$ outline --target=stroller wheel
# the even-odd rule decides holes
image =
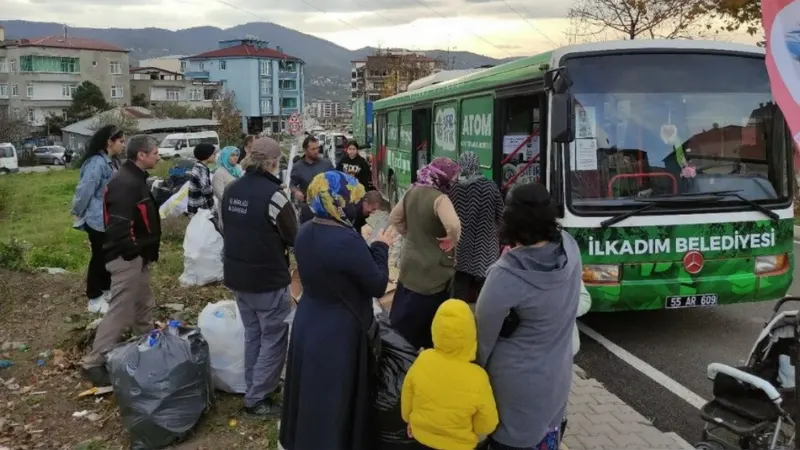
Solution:
[[[694,447],[695,450],[724,450],[723,446],[717,443],[713,442],[703,441],[705,442],[700,442],[695,444]]]

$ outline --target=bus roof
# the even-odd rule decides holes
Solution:
[[[497,86],[512,84],[539,77],[544,74],[543,64],[550,64],[571,53],[598,52],[614,50],[672,49],[685,50],[710,50],[714,51],[765,54],[765,50],[755,46],[717,41],[697,40],[643,40],[608,41],[595,43],[581,44],[563,47],[536,55],[519,59],[477,72],[412,91],[375,101],[374,110],[384,110],[429,101],[456,96],[472,92],[491,89]]]

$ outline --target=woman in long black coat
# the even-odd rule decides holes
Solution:
[[[369,354],[367,329],[372,319],[372,298],[384,295],[388,280],[388,250],[394,239],[393,232],[385,233],[369,247],[351,224],[365,192],[353,177],[337,171],[329,171],[315,176],[308,189],[307,197],[315,218],[301,226],[295,242],[295,255],[304,290],[294,319],[290,341],[279,443],[287,450],[369,450],[374,447],[371,436],[370,401],[371,380],[368,375]]]

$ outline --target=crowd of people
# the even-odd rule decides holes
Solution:
[[[372,308],[373,299],[383,296],[389,282],[389,248],[402,236],[403,247],[389,325],[420,353],[403,381],[401,408],[408,435],[422,449],[556,449],[563,434],[575,352],[578,348],[575,318],[589,310],[591,300],[581,280],[581,259],[577,244],[557,223],[557,209],[546,188],[534,183],[517,185],[504,197],[494,182],[483,175],[477,154],[464,151],[457,162],[440,156],[418,170],[416,181],[392,209],[372,186],[370,165],[358,152],[358,143],[351,142],[338,165],[321,157],[317,140],[309,136],[303,143],[303,154],[290,172],[288,196],[280,176],[281,149],[271,137],[247,138],[244,148],[196,146],[189,191],[189,215],[206,208],[215,211],[223,237],[224,284],[233,292],[245,330],[245,415],[256,418],[281,417],[280,442],[285,450],[374,449],[376,419],[371,404],[378,361],[378,324]],[[120,129],[111,126],[98,129],[83,159],[72,211],[76,228],[87,231],[92,250],[86,292],[91,308],[105,313],[90,353],[83,360],[84,373],[97,386],[111,385],[103,360],[127,326],[144,334],[152,328],[155,304],[148,269],[159,259],[160,217],[145,179],[159,160],[157,144],[150,136],[135,136],[127,140]],[[388,210],[390,226],[380,231],[370,244],[359,233],[368,216],[378,209]],[[304,290],[290,330],[286,320],[292,309],[290,255],[293,251]],[[126,161],[118,166],[115,156],[124,152]]]

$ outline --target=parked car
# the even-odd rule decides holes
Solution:
[[[18,157],[16,150],[13,144],[9,143],[0,143],[0,175],[19,172]]]
[[[66,148],[59,146],[42,146],[34,149],[34,154],[36,157],[39,164],[61,165],[65,165],[65,156]]]

